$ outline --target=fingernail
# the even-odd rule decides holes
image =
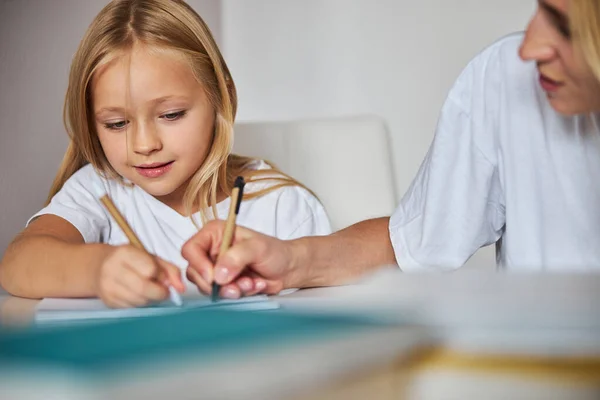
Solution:
[[[171,301],[172,302],[177,306],[182,306],[183,304],[181,297],[177,291],[171,286],[168,287],[169,291],[169,297]]]
[[[252,284],[250,281],[246,280],[241,280],[238,284],[242,290],[247,291],[245,292],[252,290]]]
[[[265,289],[266,287],[266,282],[259,280],[260,281],[256,281],[255,286],[256,284],[256,289],[260,291]]]
[[[204,280],[208,283],[212,283],[213,279],[213,277],[212,270],[206,269],[204,270],[202,270],[201,275]]]
[[[224,290],[223,297],[230,299],[237,299],[239,296],[239,294],[236,289],[228,288]]]
[[[216,282],[220,284],[224,284],[228,282],[228,278],[229,272],[227,268],[225,267],[217,267],[215,270],[215,276],[214,278]]]

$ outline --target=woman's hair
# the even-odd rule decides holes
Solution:
[[[596,78],[600,81],[600,2],[597,0],[571,0],[569,7],[569,21],[575,45],[579,47],[587,63],[590,67]]]
[[[271,164],[272,169],[257,170],[252,166],[259,160],[230,153],[233,140],[233,128],[237,105],[236,89],[232,77],[208,27],[197,13],[182,0],[113,0],[103,8],[90,25],[81,42],[72,62],[64,106],[64,122],[70,141],[58,172],[51,187],[48,203],[74,173],[88,163],[108,178],[121,179],[106,158],[97,135],[93,114],[91,98],[91,83],[94,73],[102,66],[131,49],[137,43],[178,52],[184,56],[205,92],[215,112],[213,141],[203,164],[192,177],[184,195],[184,205],[189,214],[195,205],[199,207],[203,223],[207,220],[206,211],[211,210],[215,217],[218,191],[230,196],[236,176],[242,176],[248,181],[271,181],[263,189],[247,194],[245,198],[258,197],[284,186],[297,185],[306,188],[296,180],[278,170]]]

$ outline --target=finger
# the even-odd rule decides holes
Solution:
[[[159,282],[165,284],[169,284],[173,286],[179,293],[183,293],[185,290],[185,285],[182,279],[181,270],[175,265],[171,264],[166,261],[156,257],[155,260],[159,265],[161,269],[160,277]]]
[[[248,274],[248,278],[252,280],[252,290],[246,291],[244,293],[245,296],[252,296],[260,293],[267,288],[267,284],[265,280],[257,274],[252,272]]]
[[[157,279],[161,271],[160,265],[156,261],[156,257],[142,250],[132,247],[128,247],[128,251],[124,257],[124,261],[131,270],[135,271],[140,276],[146,280]]]
[[[212,283],[214,279],[214,267],[220,248],[225,226],[225,221],[219,220],[214,220],[208,222],[199,232],[186,242],[182,248],[182,256],[189,262],[189,266],[199,272],[208,283]],[[253,237],[260,234],[249,229],[237,226],[234,233],[233,240],[233,244]]]
[[[121,304],[125,304],[129,307],[140,307],[144,306],[148,304],[148,300],[142,296],[134,292],[128,287],[117,281],[114,294]]]
[[[169,296],[169,292],[168,287],[161,283],[154,281],[145,281],[143,285],[141,295],[147,299],[153,301],[162,301],[166,300]]]
[[[242,293],[240,289],[237,285],[236,283],[231,283],[229,284],[221,287],[220,291],[219,292],[220,297],[227,299],[239,299],[242,295]]]
[[[131,265],[127,264],[127,268],[122,271],[120,281],[124,286],[128,288],[134,293],[148,300],[159,301],[166,299],[168,296],[168,290],[166,286],[156,281],[141,275],[139,275],[138,269]]]
[[[189,280],[196,285],[201,292],[209,296],[212,292],[212,285],[205,281],[202,277],[196,270],[192,268],[188,268],[186,271],[186,275]]]
[[[207,283],[212,283],[213,279],[213,270],[214,266],[213,261],[220,245],[224,225],[223,221],[210,221],[196,234],[183,245],[182,250],[182,255],[188,262],[190,267],[196,270],[204,279]]]
[[[235,281],[241,292],[243,296],[251,295],[249,294],[255,290],[254,281],[251,277],[247,276],[241,276]]]
[[[215,281],[223,286],[233,281],[248,267],[262,260],[265,250],[265,244],[263,240],[254,239],[241,240],[233,246],[221,257],[217,261],[215,268]]]
[[[283,282],[278,280],[264,280],[266,287],[260,291],[262,293],[270,295],[275,295],[279,293],[283,288]]]
[[[116,294],[111,292],[111,293],[103,297],[102,299],[104,303],[107,307],[115,309],[124,308],[129,308],[131,307],[127,302],[123,300],[117,295]]]
[[[283,287],[283,283],[280,281],[270,280],[263,278],[257,274],[250,274],[253,280],[254,284],[254,290],[245,293],[246,296],[251,296],[256,295],[261,293],[271,295],[277,294],[281,291]]]

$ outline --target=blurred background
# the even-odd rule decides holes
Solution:
[[[230,67],[239,92],[238,121],[269,121],[367,114],[376,114],[386,119],[392,139],[393,163],[398,198],[403,195],[416,172],[432,139],[439,111],[451,84],[469,60],[485,47],[504,35],[524,29],[536,3],[532,0],[239,0],[187,0],[210,26]],[[62,108],[70,61],[88,25],[108,0],[0,0],[0,257],[13,236],[22,229],[27,219],[41,208],[66,146],[67,139],[62,122]],[[471,267],[492,267],[494,262],[493,248],[486,248],[468,262]]]

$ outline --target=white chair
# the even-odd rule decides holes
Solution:
[[[234,152],[243,155],[258,157],[272,162],[283,171],[297,179],[316,193],[328,213],[333,229],[338,230],[365,219],[391,215],[397,203],[391,156],[389,135],[384,120],[374,116],[352,116],[347,117],[307,120],[275,122],[241,122],[236,124],[235,129]]]

